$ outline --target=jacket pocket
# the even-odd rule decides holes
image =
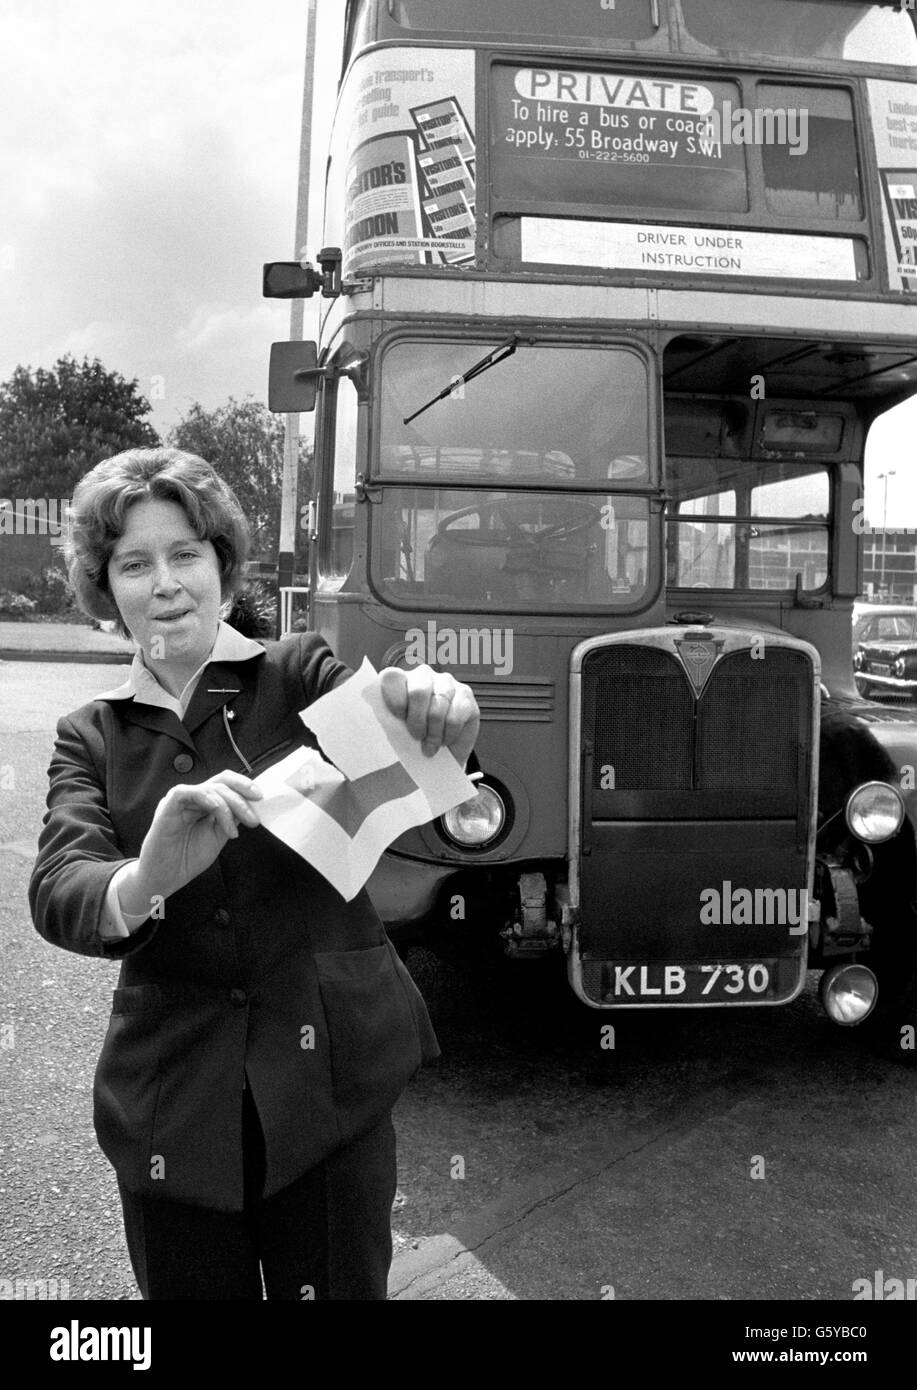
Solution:
[[[161,1085],[160,1055],[164,1015],[159,988],[155,985],[137,985],[116,988],[113,993],[112,1014],[94,1076],[94,1122],[100,1145],[122,1179],[131,1189],[138,1190],[149,1182],[149,1165],[157,1103]]]
[[[112,1017],[128,1014],[143,1012],[159,1007],[162,1002],[161,990],[157,984],[143,984],[131,986],[116,987],[113,992]]]
[[[379,945],[363,949],[317,953],[314,957],[330,1043],[332,1087],[336,1104],[353,1111],[390,1106],[424,1060],[439,1054],[423,1001],[388,940]]]
[[[252,768],[258,768],[260,764],[267,764],[267,760],[271,759],[275,762],[279,762],[292,751],[298,744],[298,740],[291,736],[275,744],[253,758],[250,764]],[[267,766],[263,766],[260,771],[267,771]]]

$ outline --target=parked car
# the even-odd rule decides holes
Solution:
[[[917,606],[901,603],[878,603],[856,602],[853,607],[852,624],[852,649],[854,653],[861,642],[886,633],[880,634],[878,630],[878,619],[886,617],[908,616],[917,613]]]
[[[854,610],[853,630],[854,644],[853,664],[857,688],[865,698],[873,693],[911,695],[917,692],[917,607],[906,605],[870,605]]]

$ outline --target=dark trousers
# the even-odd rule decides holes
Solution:
[[[244,1211],[224,1212],[132,1193],[119,1184],[129,1255],[144,1300],[262,1300],[385,1300],[392,1253],[391,1210],[396,1190],[395,1136],[391,1115],[278,1193],[264,1200],[264,1143],[257,1112],[246,1089],[243,1102]]]

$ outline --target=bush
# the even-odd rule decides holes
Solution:
[[[66,577],[63,571],[53,566],[47,566],[42,571],[40,592],[36,596],[40,611],[47,614],[61,615],[72,611],[76,605]]]
[[[70,613],[74,607],[74,601],[68,585],[66,577],[62,570],[53,565],[44,567],[39,576],[24,570],[19,576],[17,585],[19,593],[34,601],[36,611],[44,615],[58,616]]]
[[[235,594],[230,612],[226,620],[228,624],[245,636],[257,639],[273,639],[276,628],[277,608],[276,585],[262,579],[256,579],[249,582]]]
[[[38,609],[38,605],[36,601],[25,594],[13,592],[9,590],[0,590],[0,618],[8,620],[25,620],[32,616]]]

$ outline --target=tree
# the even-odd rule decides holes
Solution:
[[[249,395],[242,402],[230,397],[226,404],[208,412],[196,401],[168,436],[171,445],[197,454],[209,462],[236,493],[251,528],[253,554],[275,559],[278,551],[283,467],[284,433],[283,418],[271,412]],[[301,504],[311,497],[311,447],[300,440],[299,500]]]
[[[0,497],[70,497],[78,479],[103,458],[132,447],[157,445],[160,439],[146,419],[152,407],[138,392],[138,383],[106,369],[98,359],[77,362],[70,354],[59,359],[51,369],[17,367],[10,378],[0,385]]]

